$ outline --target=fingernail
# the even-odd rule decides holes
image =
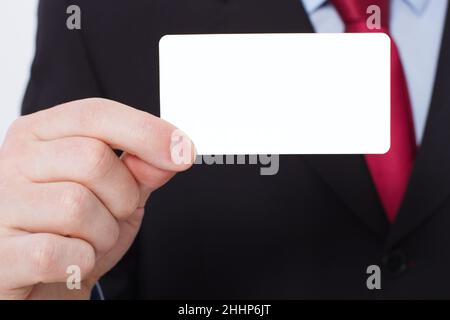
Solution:
[[[173,131],[171,136],[170,153],[172,162],[178,166],[191,165],[194,163],[197,154],[195,146],[191,139],[182,131],[178,129]]]

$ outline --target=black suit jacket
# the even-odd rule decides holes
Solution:
[[[151,197],[141,231],[133,247],[121,262],[101,280],[107,298],[289,298],[450,298],[450,96],[447,91],[450,86],[450,26],[447,20],[434,92],[425,135],[417,159],[409,186],[396,223],[390,226],[386,219],[362,155],[281,156],[279,173],[274,176],[259,176],[259,166],[251,165],[217,166],[197,165],[191,170],[178,176]],[[78,4],[82,11],[82,31],[69,31],[65,26],[69,1],[57,0],[42,0],[40,6],[36,56],[23,106],[25,114],[75,99],[97,96],[116,100],[154,114],[159,115],[158,60],[158,40],[165,34],[194,33],[209,33],[314,32],[299,0],[135,0],[131,1],[107,0],[71,0],[69,4]],[[366,286],[366,268],[374,263],[382,269],[382,289],[370,291]]]

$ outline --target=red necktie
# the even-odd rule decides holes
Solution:
[[[376,189],[389,221],[393,223],[404,196],[412,170],[416,151],[416,147],[409,95],[403,69],[398,51],[394,42],[392,40],[391,51],[391,147],[388,153],[384,155],[366,155],[365,159]],[[347,32],[388,32],[389,0],[331,0],[344,22]],[[370,30],[367,25],[367,21],[373,12],[367,10],[370,5],[376,5],[380,8],[381,28]]]

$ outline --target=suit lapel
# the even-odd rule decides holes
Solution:
[[[389,230],[389,224],[385,216],[369,173],[363,156],[359,155],[310,155],[302,157],[322,178],[342,200],[354,215],[382,240],[385,240]],[[301,32],[315,32],[306,13],[299,0],[288,0],[289,3],[299,5],[301,8],[299,18],[307,22],[307,27]]]
[[[392,247],[433,215],[436,211],[450,196],[450,96],[449,92],[450,84],[450,6],[447,14],[434,90],[424,137],[416,159],[414,168],[405,198],[387,242],[387,247]]]
[[[345,205],[350,209],[352,213],[382,240],[385,240],[389,230],[389,224],[386,218],[373,184],[363,156],[359,155],[309,155],[303,157],[317,172],[342,200]]]

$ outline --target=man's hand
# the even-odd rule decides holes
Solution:
[[[100,99],[86,99],[65,104],[18,119],[11,127],[0,152],[0,299],[64,299],[89,298],[94,283],[118,262],[130,247],[140,226],[144,211],[144,206],[151,192],[166,183],[175,173],[189,168],[194,158],[194,152],[189,154],[190,161],[174,161],[171,149],[175,127],[160,119],[149,114],[112,101]],[[67,267],[77,265],[81,271],[81,290],[69,290],[66,285]],[[187,137],[183,142],[185,150],[194,150]],[[124,150],[122,157],[117,157],[113,149]]]

